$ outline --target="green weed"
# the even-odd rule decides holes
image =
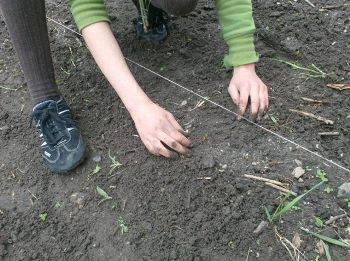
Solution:
[[[281,216],[287,212],[294,206],[303,198],[308,194],[310,193],[325,183],[325,181],[321,181],[321,182],[317,184],[309,190],[303,194],[298,196],[294,200],[290,201],[287,205],[283,206],[282,204],[278,206],[274,213],[271,215],[266,207],[264,209],[268,219],[271,224],[276,218],[277,218]],[[287,195],[287,199],[288,197],[290,195]]]
[[[315,225],[320,228],[324,228],[325,226],[324,222],[318,217],[315,217]]]
[[[350,249],[350,244],[349,244],[344,241],[334,239],[317,233],[313,232],[308,229],[301,227],[301,231],[302,230],[307,233],[313,235],[313,236],[318,238],[321,239],[321,240],[335,245],[349,249]]]
[[[285,64],[289,66],[293,69],[304,71],[300,73],[300,77],[308,79],[313,78],[320,78],[325,79],[328,77],[334,78],[334,73],[328,73],[324,72],[314,64],[310,64],[312,65],[308,67],[305,67],[298,65],[294,63],[279,59],[273,59],[281,63]]]
[[[96,189],[97,193],[101,196],[102,196],[102,199],[98,202],[98,206],[99,205],[105,201],[112,199],[113,198],[109,196],[104,190],[97,186]]]
[[[121,231],[121,233],[122,235],[128,232],[129,228],[128,227],[125,223],[122,217],[120,216],[119,216],[116,221],[118,226],[120,227]]]
[[[109,149],[108,155],[112,162],[112,165],[111,163],[110,168],[109,175],[111,175],[115,169],[123,165],[115,159],[115,155],[113,158],[111,155],[110,150]]]
[[[46,221],[48,217],[48,213],[47,212],[43,212],[39,214],[39,217],[41,221],[45,222]]]

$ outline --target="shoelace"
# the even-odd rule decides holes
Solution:
[[[54,146],[58,144],[65,135],[61,133],[66,127],[67,121],[63,118],[59,116],[57,112],[54,104],[49,104],[49,106],[43,109],[36,109],[32,114],[31,121],[31,125],[34,119],[38,122],[42,131],[44,139],[49,145]]]

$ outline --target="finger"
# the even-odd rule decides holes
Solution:
[[[184,155],[189,156],[190,156],[190,152],[189,150],[167,134],[163,132],[159,135],[160,140],[166,144],[169,147],[175,151]]]
[[[265,86],[265,97],[266,111],[268,109],[269,105],[269,94],[267,86]]]
[[[159,156],[159,153],[158,152],[151,142],[147,140],[143,141],[143,142],[147,149],[150,153],[156,156]]]
[[[182,145],[186,147],[191,147],[192,145],[191,141],[181,133],[173,130],[169,130],[168,133],[169,136]]]
[[[259,116],[263,115],[266,109],[266,95],[265,88],[263,85],[261,88],[260,86],[259,97],[260,104],[259,111]]]
[[[254,121],[255,120],[257,113],[259,109],[260,103],[260,90],[259,86],[255,86],[257,87],[251,89],[250,99],[251,103],[251,113],[253,117]]]
[[[168,118],[168,119],[173,127],[177,130],[184,135],[188,135],[187,134],[183,129],[180,124],[176,121],[175,117],[170,113],[167,114]]]
[[[155,140],[153,145],[154,145],[155,150],[158,156],[163,156],[167,158],[172,158],[176,157],[176,154],[173,152],[172,152],[166,148],[165,147],[161,142],[160,140]]]
[[[240,93],[239,107],[240,111],[240,114],[242,117],[245,112],[247,107],[249,95],[248,91],[244,90],[244,91]]]
[[[228,91],[235,105],[239,106],[239,104],[240,96],[237,88],[236,85],[232,84],[229,87]]]

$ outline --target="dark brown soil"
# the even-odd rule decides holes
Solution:
[[[47,170],[41,159],[34,129],[29,127],[31,103],[17,59],[3,21],[1,19],[0,91],[0,260],[221,260],[291,260],[290,256],[276,235],[275,227],[279,234],[291,241],[297,232],[302,240],[299,250],[310,260],[316,260],[318,255],[317,240],[301,231],[302,227],[336,238],[350,239],[349,218],[344,218],[323,229],[316,227],[315,216],[325,220],[346,210],[345,201],[336,198],[337,187],[350,178],[348,173],[244,121],[236,122],[234,116],[207,102],[193,111],[200,99],[134,65],[129,66],[145,90],[154,100],[173,113],[188,130],[195,144],[192,157],[169,160],[150,155],[139,140],[132,121],[120,100],[103,77],[79,37],[49,22],[50,39],[57,78],[62,92],[71,106],[77,123],[89,148],[88,159],[75,171],[69,175],[54,175]],[[257,71],[270,89],[271,104],[268,116],[261,120],[260,124],[350,169],[350,91],[336,91],[325,86],[329,82],[350,82],[350,8],[337,8],[325,11],[318,10],[324,5],[339,4],[339,1],[310,0],[317,6],[312,7],[304,1],[255,0],[254,12],[257,29],[257,47],[262,56]],[[112,27],[126,57],[130,58],[163,75],[229,108],[234,108],[226,90],[232,73],[222,68],[222,58],[226,48],[220,34],[213,1],[201,1],[196,11],[185,17],[171,19],[171,36],[162,46],[154,47],[136,40],[132,20],[136,13],[132,4],[117,0],[109,2]],[[317,167],[325,170],[330,181],[304,199],[293,209],[258,234],[252,233],[262,220],[267,220],[263,207],[272,211],[280,202],[280,193],[262,183],[244,178],[243,174],[252,174],[288,183],[293,191],[301,194],[320,181],[315,175]],[[66,1],[48,1],[48,16],[75,29]],[[332,73],[332,77],[305,79],[299,77],[301,72],[277,61],[273,57],[306,66],[315,65],[325,72]],[[303,110],[334,120],[334,126],[328,126],[318,121],[291,113],[289,109]],[[301,160],[306,171],[302,182],[296,181],[291,173],[296,166],[295,159]],[[332,255],[350,261],[350,252],[331,245]],[[98,185],[114,199],[98,204],[102,197],[95,190]],[[123,165],[109,174],[111,162],[108,151]],[[341,135],[332,137],[319,137],[318,132],[337,131]],[[301,96],[331,102],[319,104],[303,101]],[[40,221],[39,214],[47,212],[46,221]],[[98,154],[103,158],[98,164],[92,160]],[[97,164],[102,168],[97,174],[91,175]],[[329,194],[323,191],[327,185],[335,191]],[[73,193],[81,199],[79,208]]]

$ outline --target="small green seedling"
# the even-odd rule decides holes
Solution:
[[[39,214],[39,217],[41,221],[45,222],[46,221],[48,217],[48,213],[47,212],[43,212]]]
[[[329,247],[326,243],[325,244],[323,240],[321,240],[325,254],[326,254],[327,261],[332,261],[332,259],[330,253]]]
[[[275,125],[279,125],[278,124],[279,119],[273,114],[269,114],[269,116],[272,121]]]
[[[320,228],[324,228],[325,226],[324,222],[318,217],[315,217],[315,225]]]
[[[289,202],[286,206],[279,205],[272,216],[270,214],[267,208],[265,206],[265,212],[270,223],[272,223],[277,217],[281,216],[291,209],[294,206],[303,198],[308,194],[310,193],[325,183],[325,181],[321,181],[321,182],[317,184],[309,190],[303,194],[301,195],[300,195],[293,200]]]
[[[281,63],[285,64],[289,66],[293,69],[304,71],[300,73],[300,77],[303,78],[309,79],[312,78],[320,78],[324,79],[328,77],[334,77],[334,73],[327,73],[323,72],[320,68],[319,69],[316,65],[312,64],[308,67],[304,67],[288,61],[277,59],[273,59]]]
[[[104,190],[97,186],[96,189],[97,193],[101,196],[103,197],[102,200],[99,201],[98,204],[99,205],[105,201],[112,199],[113,198],[109,196]]]
[[[122,217],[120,216],[119,216],[116,221],[118,226],[120,227],[121,231],[121,233],[122,235],[128,232],[128,230],[129,230],[127,225],[125,223]]]
[[[61,207],[61,206],[60,202],[57,201],[54,206],[55,209],[56,207],[56,209]]]
[[[320,234],[313,232],[308,229],[301,227],[301,231],[302,230],[307,233],[313,235],[313,236],[318,238],[321,239],[321,240],[335,245],[349,249],[350,249],[350,244],[349,244],[346,242],[341,240],[337,240]]]
[[[345,201],[348,208],[350,208],[350,198],[346,198]]]
[[[317,169],[316,175],[319,179],[320,178],[321,181],[328,182],[327,173],[324,171],[320,169]]]
[[[329,187],[326,187],[324,190],[324,192],[328,193],[328,194],[334,191],[333,190],[333,189]]]
[[[101,168],[98,164],[97,164],[95,168],[92,173],[91,172],[88,176],[88,179],[91,179],[93,176],[99,172],[100,172]]]
[[[109,175],[111,175],[115,169],[120,167],[121,166],[123,165],[120,162],[116,161],[115,157],[116,156],[112,157],[109,149],[108,155],[112,162],[112,165],[111,163],[110,168]]]

